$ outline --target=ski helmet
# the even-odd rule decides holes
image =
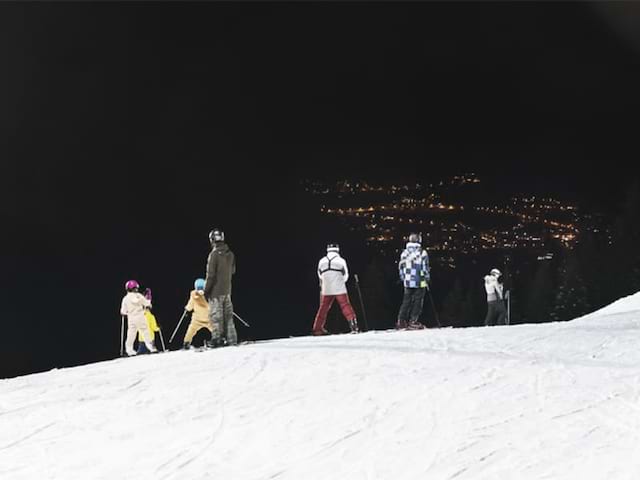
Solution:
[[[224,233],[221,229],[217,228],[214,228],[209,234],[209,239],[211,244],[213,244],[217,242],[223,242],[224,240]]]
[[[327,244],[327,252],[339,252],[339,245],[335,243],[331,243]]]
[[[413,243],[417,243],[421,244],[422,242],[421,234],[419,233],[411,233],[409,237],[409,242]]]
[[[496,268],[493,268],[490,272],[490,274],[496,277],[497,277],[501,276],[501,272]]]
[[[128,292],[129,291],[135,290],[139,288],[139,283],[135,280],[130,280],[125,283],[125,288]]]
[[[195,290],[204,290],[205,286],[206,283],[204,279],[200,278],[199,278],[195,280],[194,285]]]

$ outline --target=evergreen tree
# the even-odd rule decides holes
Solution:
[[[370,329],[384,329],[391,328],[395,325],[396,317],[391,299],[390,290],[396,284],[388,280],[384,270],[384,265],[380,257],[375,256],[369,264],[361,280],[361,287],[368,323]]]
[[[464,321],[463,314],[463,306],[464,300],[462,284],[459,278],[457,278],[454,283],[453,287],[449,293],[445,298],[440,316],[440,321],[442,326],[458,326],[462,325]]]
[[[608,303],[624,296],[637,292],[640,288],[640,185],[636,182],[628,189],[623,207],[614,225],[612,243],[610,247],[605,271],[608,290],[606,294]]]
[[[529,323],[541,323],[549,321],[554,299],[554,287],[552,271],[552,261],[548,260],[540,261],[534,277],[528,289],[526,306],[525,311],[525,320]]]
[[[505,256],[505,264],[503,272],[505,303],[505,307],[508,308],[508,313],[509,319],[505,318],[505,321],[509,320],[510,324],[520,323],[520,319],[518,313],[518,297],[514,295],[514,291],[517,291],[517,280],[520,275],[518,268],[518,261],[513,260],[512,255],[509,254]],[[509,300],[505,299],[507,295],[509,295]]]
[[[567,250],[565,254],[559,270],[559,279],[558,286],[555,292],[555,299],[553,309],[550,316],[553,321],[567,321],[581,316],[589,312],[590,308],[587,297],[587,291],[585,283],[580,270],[580,263],[575,252],[571,250]]]
[[[586,233],[577,247],[576,254],[578,258],[586,290],[587,298],[588,303],[593,310],[598,309],[609,303],[606,293],[606,285],[608,281],[605,271],[606,250],[601,238],[596,237],[593,233]]]
[[[474,304],[479,303],[474,301],[474,293],[472,288],[467,288],[461,308],[460,318],[459,318],[457,326],[471,326],[477,324],[476,318],[481,316],[478,312],[480,311],[480,307]],[[484,322],[484,316],[483,319]]]

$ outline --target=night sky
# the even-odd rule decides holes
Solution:
[[[571,194],[584,206],[615,212],[625,185],[638,176],[640,88],[640,6],[630,3],[473,2],[427,3],[106,3],[4,3],[0,5],[0,216],[2,220],[0,333],[0,377],[117,357],[119,350],[119,306],[125,281],[133,277],[154,291],[155,312],[167,339],[181,314],[194,278],[203,275],[209,248],[207,234],[215,225],[224,229],[238,263],[233,299],[237,311],[253,328],[238,327],[241,338],[267,338],[308,333],[318,303],[315,267],[327,241],[350,242],[325,222],[298,189],[302,178],[434,179],[465,172],[477,172],[498,190]]]

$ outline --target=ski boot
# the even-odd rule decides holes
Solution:
[[[316,330],[312,331],[312,335],[315,336],[320,336],[329,335],[329,332],[323,328],[320,330]]]
[[[426,327],[424,325],[416,320],[414,321],[410,321],[407,328],[410,330],[418,330],[423,329]]]
[[[358,333],[359,331],[357,321],[355,318],[349,321],[349,323],[351,333]]]
[[[182,349],[185,350],[190,350],[191,346],[191,343],[189,342],[184,342],[183,345]]]
[[[221,338],[213,338],[209,341],[205,340],[204,344],[207,349],[212,349],[224,346],[224,340]]]

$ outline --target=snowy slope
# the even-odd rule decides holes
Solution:
[[[502,327],[386,332],[287,339],[204,352],[176,352],[99,363],[0,381],[0,479],[241,479],[619,479],[640,479],[640,297],[639,293],[573,322]]]

